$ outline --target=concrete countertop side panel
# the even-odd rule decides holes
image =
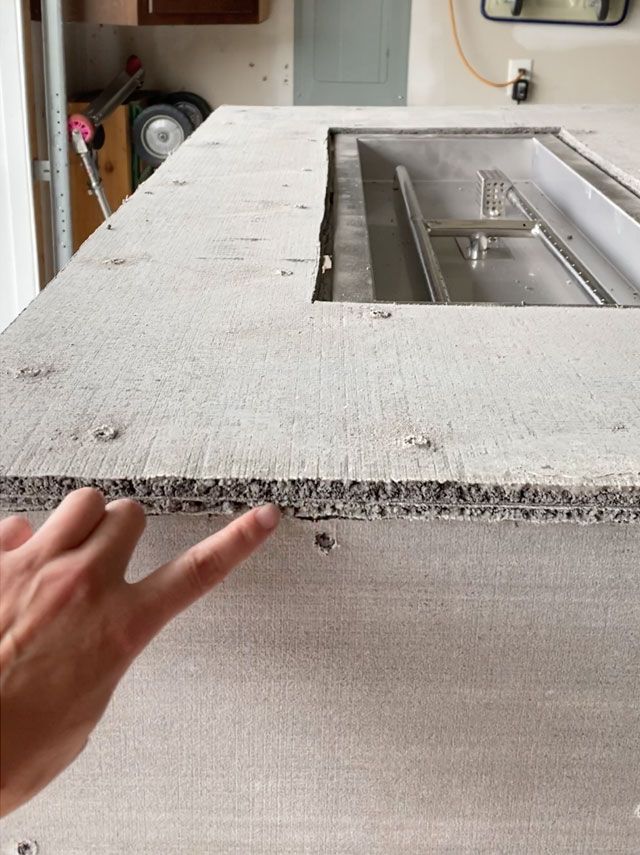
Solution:
[[[575,108],[531,107],[497,110],[402,108],[221,108],[84,245],[62,273],[0,337],[2,381],[0,500],[6,510],[53,506],[72,486],[94,482],[111,494],[141,497],[150,511],[224,511],[272,497],[296,515],[348,517],[470,515],[629,521],[640,518],[640,312],[633,309],[389,305],[390,318],[373,318],[367,305],[312,302],[318,268],[327,174],[327,136],[330,128],[561,128],[565,139],[636,192],[640,192],[640,108]]]
[[[215,591],[171,624],[131,667],[81,758],[33,801],[0,825],[0,852],[13,852],[11,840],[37,840],[41,855],[180,855],[410,855],[497,853],[630,855],[637,852],[640,822],[639,729],[640,526],[494,523],[329,520],[321,523],[286,519],[273,541]],[[132,581],[224,523],[204,515],[152,516],[131,570]]]

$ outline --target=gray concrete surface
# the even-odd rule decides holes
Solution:
[[[2,391],[0,490],[3,508],[51,507],[71,487],[94,482],[114,495],[131,494],[143,500],[150,511],[225,511],[271,497],[297,515],[358,517],[480,514],[498,517],[633,520],[640,516],[640,314],[634,310],[469,306],[389,306],[390,317],[373,316],[366,306],[312,302],[319,261],[319,232],[324,210],[328,128],[562,127],[562,137],[635,190],[640,189],[639,110],[635,108],[583,109],[528,107],[490,111],[455,109],[226,108],[219,110],[113,217],[111,230],[102,226],[44,293],[1,335]]]
[[[40,855],[331,855],[552,855],[636,855],[640,836],[640,674],[637,654],[640,647],[640,526],[432,520],[322,521],[287,520],[267,548],[164,631],[129,671],[83,755],[51,787],[0,825],[0,853],[15,855],[12,841],[37,840]],[[152,516],[130,575],[134,579],[223,524],[204,515]]]
[[[489,112],[222,108],[81,250],[64,272],[0,338],[3,398],[0,491],[4,510],[46,509],[76,485],[88,483],[142,499],[152,516],[130,573],[134,579],[225,522],[219,514],[272,497],[300,519],[287,519],[267,549],[166,630],[133,666],[82,757],[40,796],[1,824],[0,851],[15,854],[19,840],[37,840],[40,855],[179,855],[360,855],[636,853],[640,836],[639,724],[640,518],[640,313],[632,309],[375,306],[312,302],[324,205],[328,127],[454,127],[563,126],[563,137],[639,191],[638,109],[578,110],[528,108]]]

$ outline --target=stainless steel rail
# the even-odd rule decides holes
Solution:
[[[508,219],[491,220],[487,219],[463,219],[429,220],[426,225],[429,235],[436,237],[460,237],[465,236],[469,237],[479,232],[483,232],[489,237],[531,237],[538,225],[538,220],[523,219],[518,220]]]
[[[506,194],[507,199],[528,218],[536,221],[537,225],[533,233],[538,236],[545,247],[559,261],[582,288],[592,302],[598,305],[618,305],[611,296],[592,274],[584,267],[576,255],[570,250],[562,239],[511,184]]]
[[[450,296],[435,251],[433,247],[410,175],[404,166],[398,166],[395,171],[396,186],[401,194],[407,219],[424,276],[430,300],[435,303],[450,303]]]

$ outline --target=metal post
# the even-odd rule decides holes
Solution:
[[[74,128],[71,135],[74,149],[81,159],[83,165],[88,177],[91,189],[98,202],[105,219],[108,219],[112,213],[108,200],[106,196],[100,175],[92,154],[89,149],[80,131]]]
[[[70,183],[69,174],[66,83],[61,0],[42,0],[42,29],[48,146],[51,177],[51,195],[54,267],[55,274],[69,261],[73,253]]]
[[[401,194],[407,219],[424,277],[430,302],[437,303],[449,303],[450,299],[446,284],[434,249],[428,232],[425,226],[425,222],[414,187],[406,167],[399,165],[395,171],[395,182]]]

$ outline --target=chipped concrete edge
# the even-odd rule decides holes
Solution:
[[[219,515],[234,513],[266,502],[275,502],[289,516],[309,520],[332,519],[481,519],[550,522],[595,523],[599,522],[640,523],[640,487],[600,487],[568,489],[560,486],[467,484],[456,482],[341,481],[314,479],[293,479],[282,481],[254,479],[214,479],[198,480],[164,477],[145,479],[89,479],[47,476],[0,478],[0,511],[15,512],[53,509],[69,491],[85,486],[99,488],[108,499],[131,497],[141,502],[149,514],[200,513]]]
[[[560,139],[578,153],[586,160],[593,164],[603,172],[634,194],[640,197],[640,179],[626,171],[616,166],[609,160],[601,156],[587,144],[576,136],[574,132],[562,127],[557,134]]]

